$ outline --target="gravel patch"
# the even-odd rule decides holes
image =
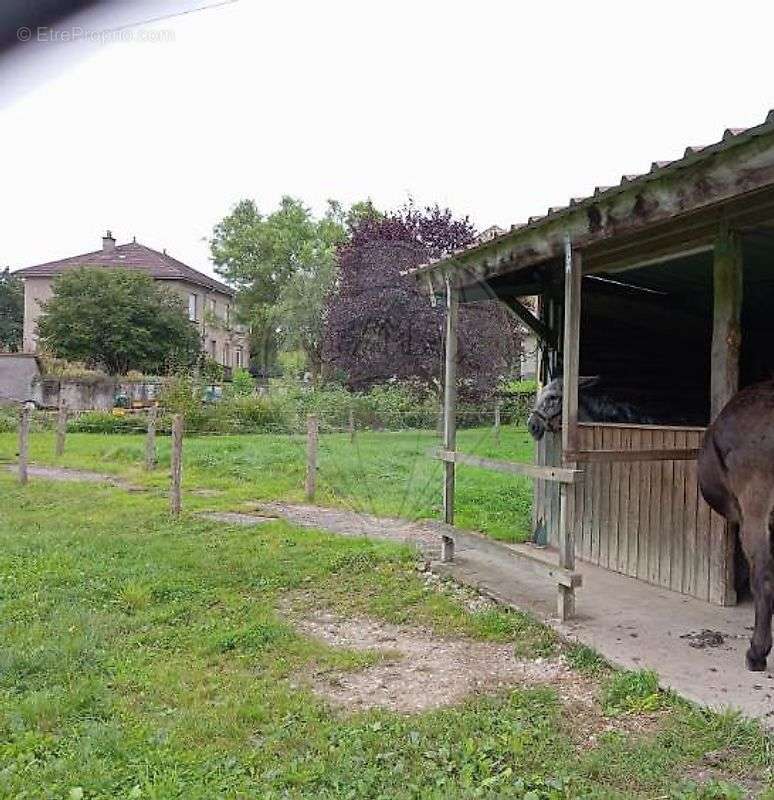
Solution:
[[[270,502],[259,505],[259,510],[275,516],[279,516],[296,525],[303,527],[327,530],[341,535],[374,538],[415,546],[426,559],[438,559],[440,555],[440,524],[429,520],[413,522],[395,518],[384,518],[347,510],[327,508],[311,505]]]
[[[127,482],[117,477],[89,471],[57,467],[28,465],[28,476],[56,481],[77,482],[98,483],[112,485],[130,491],[144,491],[144,488]],[[8,465],[7,469],[11,472],[18,473],[18,465]]]
[[[205,519],[230,524],[248,526],[261,524],[273,521],[276,518],[252,514],[233,512],[202,512],[196,515]]]
[[[368,619],[346,619],[325,612],[294,621],[299,631],[335,647],[378,652],[384,656],[377,664],[355,672],[316,671],[296,678],[296,683],[306,685],[333,705],[355,711],[373,708],[382,708],[398,712],[413,713],[457,704],[468,696],[488,694],[505,688],[544,685],[554,686],[563,698],[584,702],[590,697],[589,691],[576,685],[580,679],[565,663],[557,659],[520,660],[514,657],[512,645],[440,637],[427,629],[398,626]]]

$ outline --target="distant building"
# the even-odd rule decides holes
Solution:
[[[38,348],[37,322],[41,312],[41,307],[53,294],[52,282],[56,275],[80,267],[130,270],[145,272],[180,295],[186,305],[189,319],[196,324],[200,332],[203,351],[226,368],[247,367],[249,362],[249,345],[246,328],[234,322],[234,290],[225,284],[195,269],[168,255],[136,242],[119,245],[108,230],[99,250],[21,269],[12,274],[23,279],[25,292],[23,338],[23,352],[36,353]]]
[[[496,225],[492,225],[475,236],[474,243],[483,243],[491,240],[507,232],[502,228]]]

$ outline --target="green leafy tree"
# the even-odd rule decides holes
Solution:
[[[347,236],[345,223],[347,215],[338,203],[330,200],[324,217],[316,221],[312,220],[311,236],[307,240],[295,269],[281,289],[274,316],[277,331],[284,349],[300,348],[304,353],[313,380],[316,384],[322,375],[325,314],[326,301],[333,288],[336,276],[336,258],[337,248],[346,241]]]
[[[300,199],[284,196],[276,210],[265,216],[260,213],[253,200],[243,200],[215,227],[210,244],[213,260],[219,273],[238,288],[238,305],[241,318],[249,322],[252,330],[251,350],[254,364],[259,370],[268,371],[274,367],[279,349],[300,348],[315,379],[321,374],[325,302],[336,280],[336,249],[346,241],[348,228],[357,220],[378,214],[370,201],[355,204],[346,212],[338,202],[330,201],[322,217],[316,218]]]
[[[12,275],[7,267],[0,272],[0,350],[14,352],[21,348],[24,310],[24,295],[23,282],[18,278]]]
[[[182,298],[170,290],[157,284],[147,274],[118,269],[114,270],[82,268],[61,274],[54,279],[52,298],[44,305],[38,325],[41,341],[53,355],[102,367],[111,374],[122,374],[130,370],[158,373],[189,366],[195,362],[200,351],[200,341],[197,329],[187,318]]]

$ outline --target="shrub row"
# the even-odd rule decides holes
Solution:
[[[375,387],[366,393],[352,393],[334,384],[316,390],[297,384],[278,383],[262,394],[253,394],[251,386],[228,391],[223,398],[215,402],[205,402],[203,391],[186,378],[171,380],[160,397],[161,410],[158,425],[160,431],[169,430],[173,413],[183,413],[188,432],[218,434],[248,432],[300,433],[305,430],[307,415],[318,414],[322,432],[347,430],[351,413],[357,429],[390,430],[415,429],[434,429],[439,425],[441,410],[438,396],[421,391],[409,384],[393,383]],[[140,412],[118,413],[93,411],[79,414],[69,421],[68,430],[76,432],[118,433],[143,432],[147,427],[147,414]],[[502,424],[523,424],[534,400],[534,393],[527,392],[508,396],[500,401]],[[458,410],[458,427],[477,427],[493,424],[495,400],[483,405],[462,404]],[[0,432],[14,431],[18,425],[18,408],[0,409]],[[55,415],[36,412],[33,416],[33,429],[51,429],[55,423]]]

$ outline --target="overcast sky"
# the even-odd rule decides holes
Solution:
[[[774,104],[771,57],[774,4],[751,2],[520,2],[392,0],[388,3],[242,0],[124,30],[95,41],[98,32],[166,14],[213,5],[213,0],[126,2],[58,25],[56,37],[72,30],[78,41],[32,42],[0,61],[0,133],[2,140],[0,183],[0,264],[17,268],[98,248],[103,230],[110,227],[121,243],[132,238],[169,252],[197,268],[211,271],[206,240],[215,224],[241,197],[253,197],[264,211],[273,209],[283,192],[299,196],[319,212],[330,196],[347,203],[369,196],[383,209],[401,204],[410,193],[419,202],[438,202],[472,218],[479,228],[516,222],[620,179],[621,174],[646,171],[652,161],[679,157],[687,146],[716,142],[725,128],[759,124]]]

